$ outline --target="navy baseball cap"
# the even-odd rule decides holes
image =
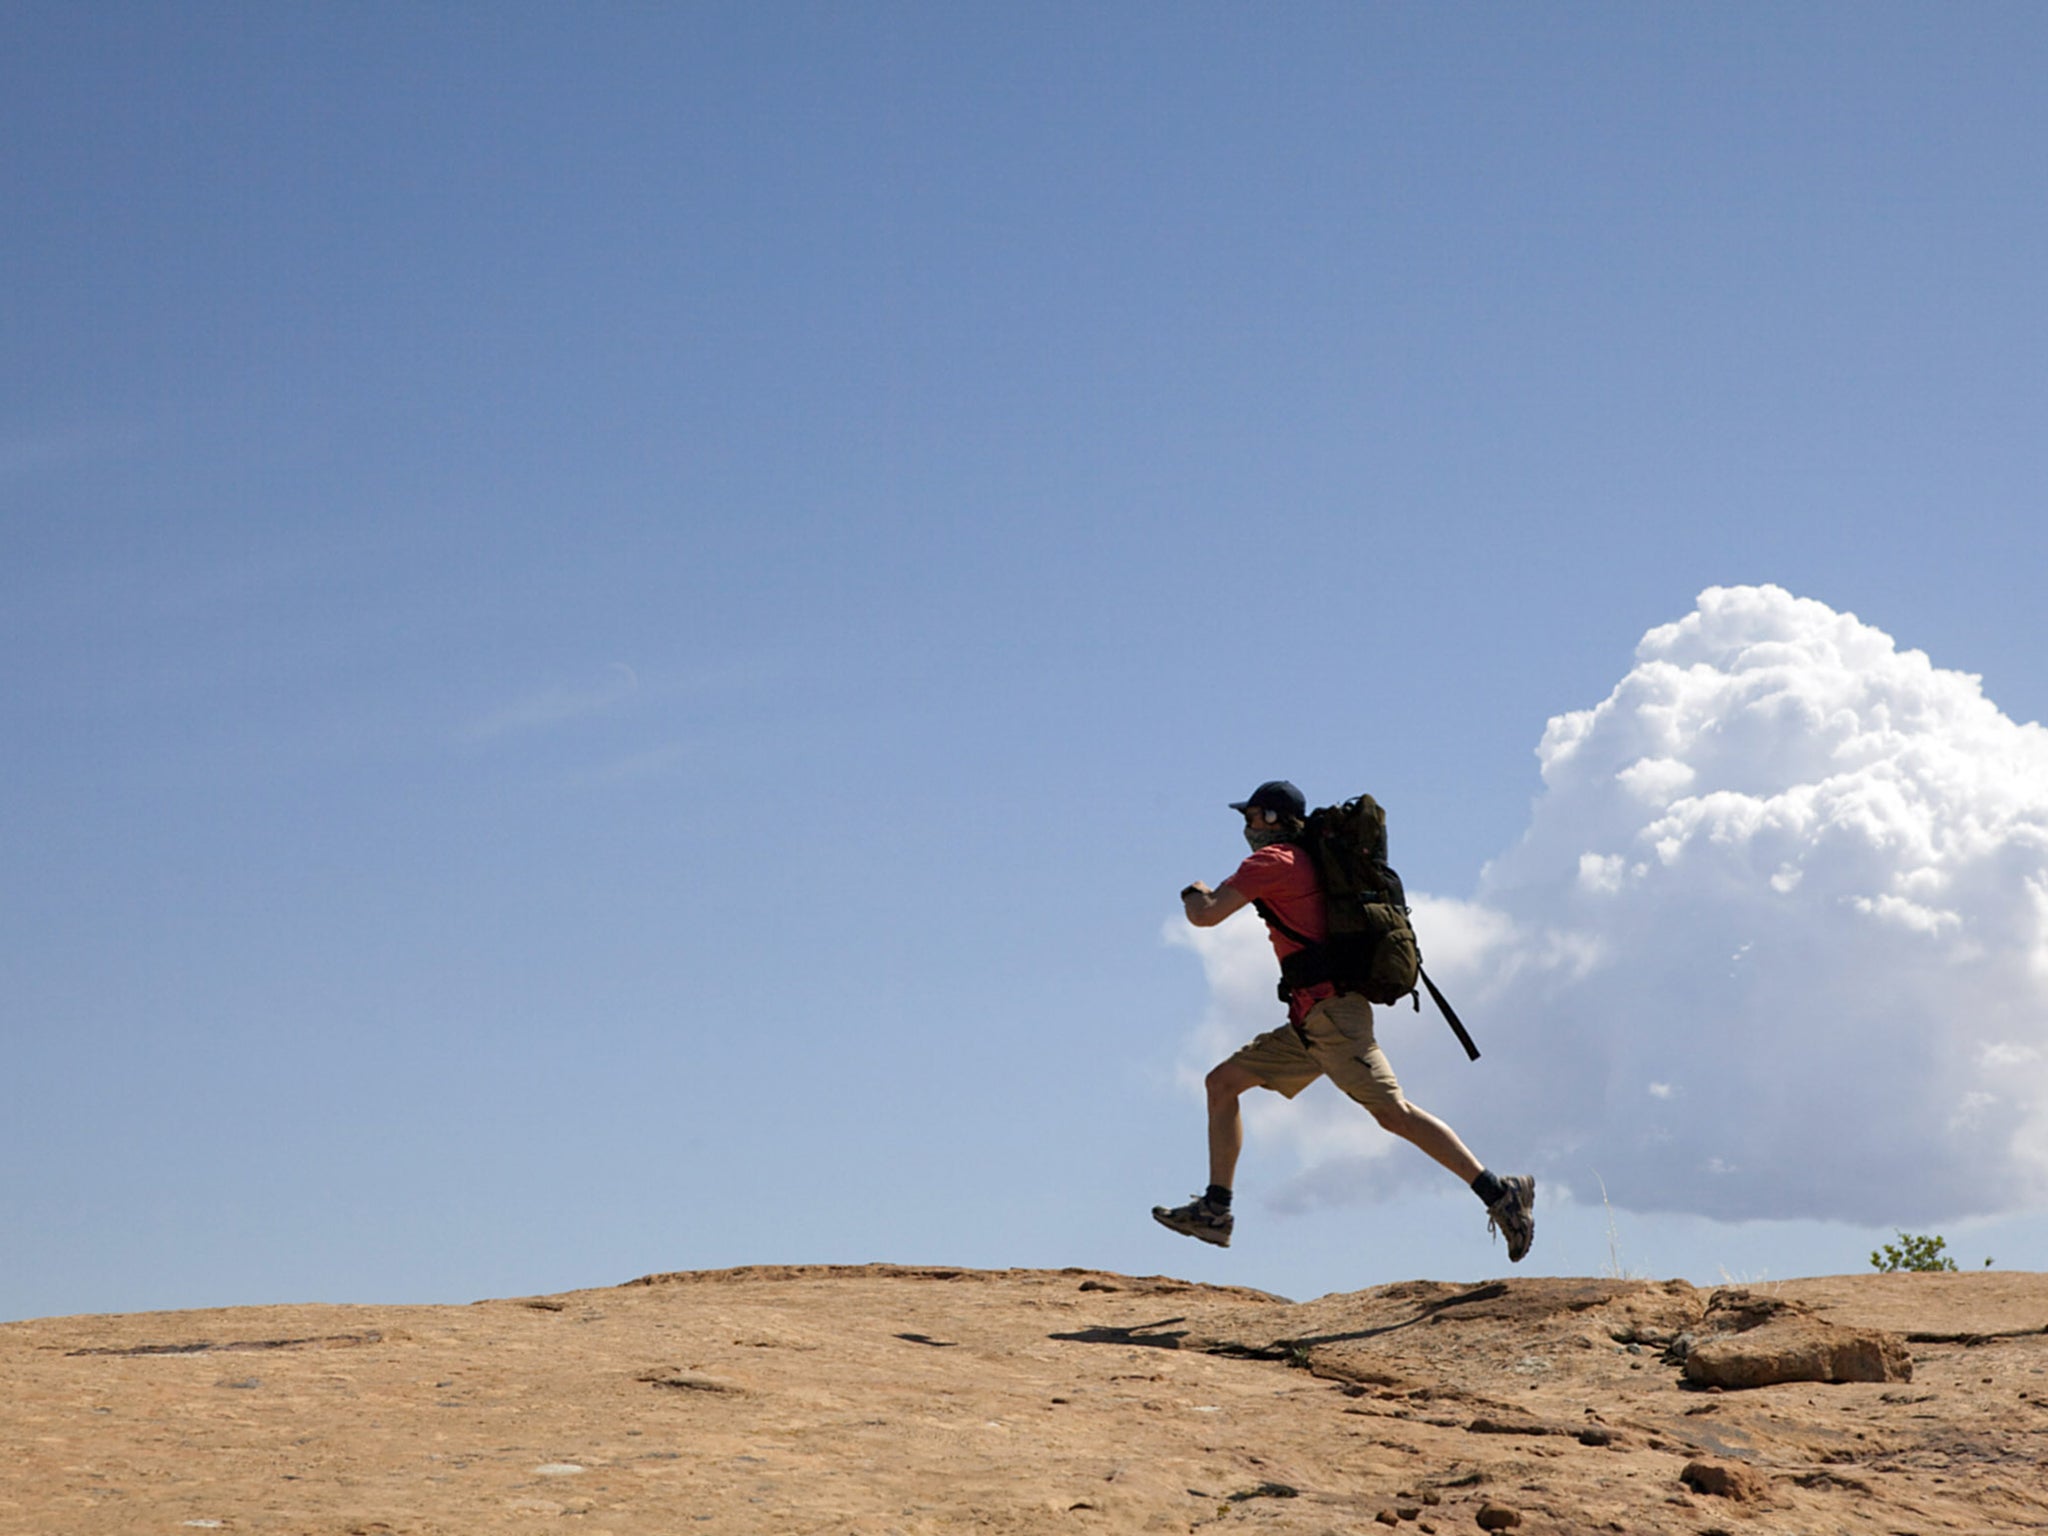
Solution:
[[[1302,792],[1290,782],[1282,780],[1263,783],[1244,801],[1231,803],[1231,809],[1241,812],[1251,809],[1276,811],[1299,819],[1306,818],[1306,802]]]

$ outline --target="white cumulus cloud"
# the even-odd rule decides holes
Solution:
[[[1706,590],[1693,613],[1642,638],[1632,669],[1597,706],[1554,717],[1537,748],[1543,785],[1524,836],[1486,869],[1471,901],[1412,897],[1427,961],[1488,1053],[1479,1065],[1453,1073],[1432,1062],[1418,1100],[1452,1122],[1485,1160],[1589,1191],[1600,1181],[1614,1206],[1724,1218],[1832,1218],[1879,1225],[2020,1212],[2048,1206],[2048,731],[2003,716],[1972,676],[1942,669],[1856,617],[1766,586]],[[1356,1156],[1352,1139],[1324,1144],[1310,1132],[1302,1144],[1305,1189],[1338,1186],[1317,1164]],[[1439,1176],[1423,1157],[1377,1160],[1360,1192]],[[1423,1037],[1390,1019],[1382,1033],[1400,1071]],[[1218,1012],[1249,1026],[1256,1020],[1218,991]]]

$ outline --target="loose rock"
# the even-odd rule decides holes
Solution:
[[[1763,1502],[1769,1497],[1769,1480],[1764,1474],[1744,1465],[1693,1460],[1681,1473],[1681,1482],[1702,1493],[1745,1503]]]
[[[1685,1376],[1698,1386],[1743,1389],[1790,1382],[1910,1382],[1913,1360],[1899,1336],[1874,1330],[1835,1326],[1811,1318],[1793,1318],[1695,1344],[1686,1357]]]

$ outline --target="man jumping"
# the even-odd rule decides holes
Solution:
[[[1523,1259],[1534,1240],[1533,1176],[1498,1176],[1480,1163],[1449,1125],[1405,1099],[1387,1058],[1375,1041],[1371,1006],[1363,996],[1322,983],[1290,989],[1288,1025],[1259,1035],[1209,1072],[1206,1079],[1210,1181],[1206,1192],[1182,1207],[1153,1207],[1154,1218],[1173,1231],[1227,1248],[1233,1231],[1232,1186],[1243,1140],[1239,1098],[1254,1086],[1271,1089],[1290,1099],[1325,1074],[1389,1132],[1415,1145],[1471,1188],[1487,1209],[1489,1229],[1505,1237],[1511,1263]],[[1307,810],[1301,791],[1287,781],[1270,781],[1230,808],[1242,813],[1251,854],[1217,890],[1197,881],[1181,891],[1186,917],[1195,927],[1213,927],[1248,905],[1258,904],[1277,957],[1284,958],[1305,948],[1294,935],[1318,944],[1327,933],[1324,900],[1311,857],[1296,841],[1305,830]]]

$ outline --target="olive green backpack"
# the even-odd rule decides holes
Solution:
[[[1282,992],[1326,981],[1377,1004],[1390,1004],[1412,995],[1419,1010],[1418,980],[1428,991],[1472,1060],[1479,1058],[1478,1049],[1445,998],[1424,971],[1400,876],[1387,863],[1386,813],[1371,795],[1361,795],[1339,805],[1314,809],[1296,843],[1310,855],[1325,899],[1327,928],[1325,941],[1314,945],[1282,923],[1261,903],[1261,915],[1294,941],[1308,946],[1282,962]]]

